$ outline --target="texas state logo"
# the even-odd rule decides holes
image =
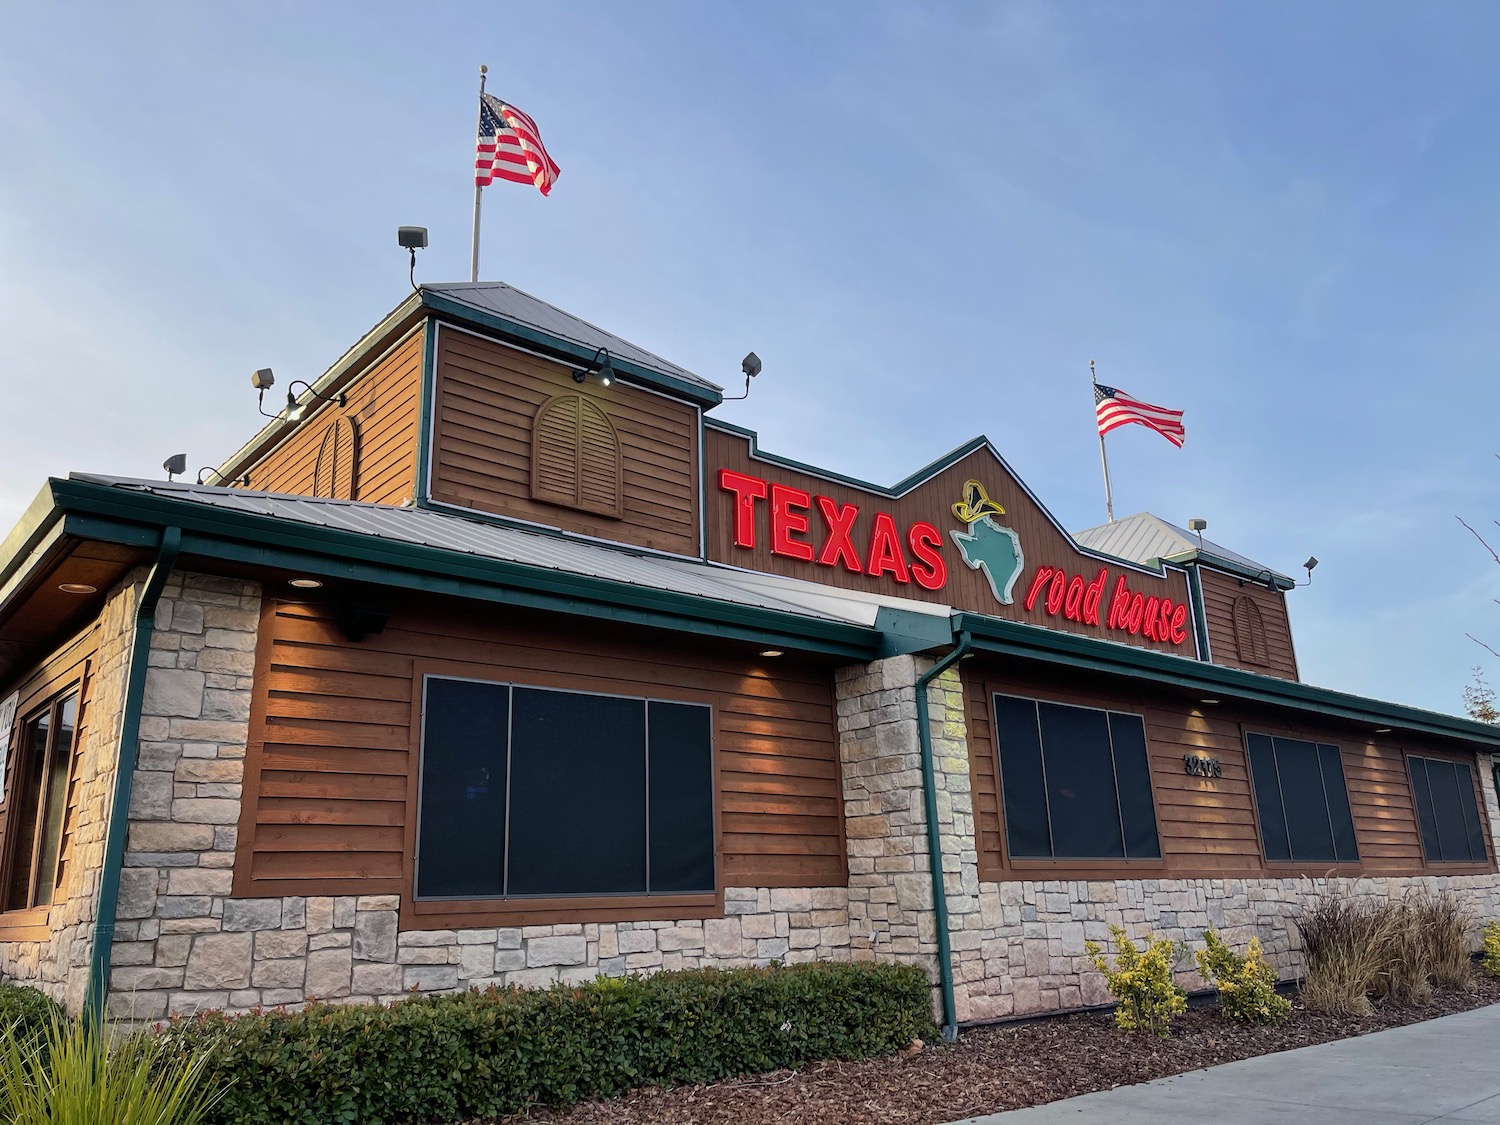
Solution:
[[[1013,604],[1012,591],[1024,567],[1024,555],[1020,539],[1016,532],[995,522],[993,516],[1006,514],[1003,506],[988,497],[983,485],[977,480],[970,479],[963,485],[963,499],[951,505],[954,516],[967,526],[967,531],[951,530],[949,534],[968,568],[983,572],[996,599],[1003,605]]]

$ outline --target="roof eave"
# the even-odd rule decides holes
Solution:
[[[351,531],[279,520],[272,516],[230,511],[78,480],[51,482],[69,535],[132,545],[155,543],[161,527],[174,526],[182,530],[182,554],[378,585],[508,603],[702,634],[740,639],[772,647],[858,659],[870,659],[880,650],[881,634],[873,628],[769,608],[725,602],[696,595],[386,539]]]
[[[1264,567],[1257,571],[1236,562],[1202,549],[1194,548],[1189,550],[1162,557],[1163,561],[1184,565],[1198,564],[1228,573],[1247,582],[1263,583],[1285,593],[1297,587],[1294,579]]]
[[[1464,718],[1358,696],[1307,684],[1070,633],[1044,629],[976,614],[961,613],[954,616],[954,633],[970,633],[976,649],[1017,656],[1061,666],[1150,681],[1202,692],[1213,698],[1262,704],[1467,742],[1493,750],[1500,749],[1500,728]]]

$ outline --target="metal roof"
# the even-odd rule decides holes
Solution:
[[[1258,562],[1207,539],[1200,541],[1197,535],[1148,512],[1142,512],[1116,521],[1074,533],[1074,538],[1080,545],[1130,561],[1148,563],[1190,553],[1204,555],[1207,563],[1219,560],[1254,574],[1264,573],[1290,584],[1292,579]]]
[[[720,392],[723,388],[643,348],[540,299],[503,282],[425,284],[420,287],[422,292],[448,298],[479,312],[497,316],[578,345],[590,351],[605,348],[612,357],[625,359],[639,366],[711,391]]]
[[[791,579],[780,580],[789,596],[780,596],[761,575],[749,576],[700,562],[669,558],[430,510],[194,484],[183,481],[166,482],[74,473],[69,479],[252,515],[262,516],[518,564],[824,620],[870,625],[877,610],[864,599],[828,597],[827,588]],[[792,588],[812,586],[816,600]]]

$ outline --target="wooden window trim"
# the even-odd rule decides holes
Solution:
[[[47,812],[46,789],[49,773],[48,767],[58,752],[56,742],[57,722],[62,706],[70,697],[76,699],[72,743],[67,752],[67,777],[70,785],[76,769],[81,732],[84,728],[84,686],[88,677],[88,661],[79,677],[53,690],[23,713],[19,709],[10,733],[10,747],[3,807],[7,813],[0,853],[0,903],[7,896],[16,864],[22,859],[16,853],[12,815],[24,757],[30,754],[30,748],[20,744],[21,735],[28,725],[45,714],[51,717],[46,751],[36,769],[42,791],[38,800],[31,855],[27,861],[30,869],[28,903],[35,898],[39,861]],[[53,902],[0,911],[0,934],[12,928],[25,929],[47,925],[59,891],[63,840],[67,827],[69,785],[65,785],[57,845],[58,855],[54,865]],[[6,938],[0,935],[0,940],[31,940],[26,938]]]
[[[415,899],[416,856],[421,760],[424,682],[428,676],[476,679],[484,673],[473,665],[431,660],[416,660],[412,670],[411,745],[403,862],[398,923],[399,929],[463,928],[698,919],[723,917],[725,888],[722,818],[723,795],[719,748],[720,702],[706,692],[680,691],[670,702],[707,704],[712,708],[711,774],[713,787],[713,836],[715,889],[712,893],[493,899]],[[524,685],[566,691],[577,689],[568,676],[535,672]]]

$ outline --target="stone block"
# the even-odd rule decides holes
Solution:
[[[211,720],[245,721],[249,719],[251,692],[244,691],[207,688],[203,691],[201,718]]]
[[[526,988],[547,988],[559,978],[557,969],[541,968],[530,968],[524,970],[508,973],[506,977],[506,983],[512,986]]]
[[[170,818],[175,821],[215,825],[231,825],[238,823],[240,812],[240,800],[224,798],[202,798],[190,797],[173,799],[170,804]],[[132,802],[132,816],[136,815],[134,802]],[[170,782],[170,775],[163,775]]]
[[[205,851],[212,847],[214,840],[214,830],[206,825],[176,823],[168,821],[133,821],[129,826],[127,847],[129,851],[145,853],[185,853]]]
[[[233,873],[229,870],[198,868],[175,868],[168,873],[168,893],[172,895],[188,895],[227,896],[231,891],[233,880]]]
[[[492,976],[495,971],[496,952],[492,946],[471,945],[459,947],[462,976],[467,979]]]
[[[172,668],[149,668],[146,676],[142,706],[143,712],[158,717],[178,717],[197,719],[202,713],[205,685],[203,672]]]
[[[133,784],[130,807],[132,820],[150,821],[170,819],[174,801],[172,773],[137,770]]]
[[[464,947],[435,947],[402,948],[396,951],[396,961],[403,965],[434,965],[455,964],[459,962],[459,950]]]
[[[704,924],[705,952],[709,957],[738,957],[741,952],[742,935],[740,918],[736,918],[708,919]]]
[[[334,929],[334,899],[327,897],[314,897],[306,899],[306,927],[309,934],[321,934]]]
[[[532,938],[526,944],[527,965],[532,968],[550,966],[583,964],[587,958],[586,940],[580,935],[574,936]]]
[[[251,982],[256,988],[303,988],[307,967],[306,963],[301,957],[282,959],[256,960],[252,971]]]
[[[154,966],[112,968],[110,976],[110,991],[137,991],[178,988],[182,986],[184,972],[182,968],[167,968]]]
[[[617,935],[618,949],[620,954],[639,954],[655,951],[657,947],[656,942],[656,931],[648,929],[634,929],[632,930],[620,930]]]
[[[229,899],[224,903],[223,926],[225,931],[236,932],[278,929],[282,920],[282,900],[278,898],[262,899]]]
[[[526,955],[524,949],[499,949],[494,954],[493,972],[504,973],[524,969],[526,965]]]
[[[704,945],[704,933],[701,923],[686,923],[681,925],[669,926],[657,931],[658,948],[664,952],[673,952],[694,949],[702,949]]]
[[[458,967],[453,965],[411,965],[403,968],[403,990],[438,991],[457,989],[458,984]]]
[[[355,964],[352,971],[352,989],[354,994],[381,996],[394,994],[404,990],[403,968],[395,964]]]
[[[388,963],[394,960],[397,947],[397,915],[393,910],[383,909],[358,912],[353,929],[353,951],[356,958],[363,961]]]
[[[261,930],[255,934],[254,951],[257,960],[302,957],[308,950],[309,939],[305,931],[297,930]]]
[[[348,948],[311,951],[308,955],[305,988],[308,998],[333,999],[349,995],[351,986],[352,954]]]
[[[424,947],[449,946],[458,944],[457,933],[452,930],[430,930],[426,931],[406,931],[399,934],[398,944],[403,947]]]
[[[356,908],[359,912],[372,911],[394,911],[399,909],[400,903],[399,895],[367,895],[357,897]]]
[[[188,783],[227,783],[238,784],[242,782],[244,764],[243,759],[226,759],[184,758],[176,766],[174,776],[177,782]]]
[[[185,990],[219,990],[245,987],[249,985],[252,954],[252,935],[239,933],[205,933],[195,938],[188,961],[184,985]]]

